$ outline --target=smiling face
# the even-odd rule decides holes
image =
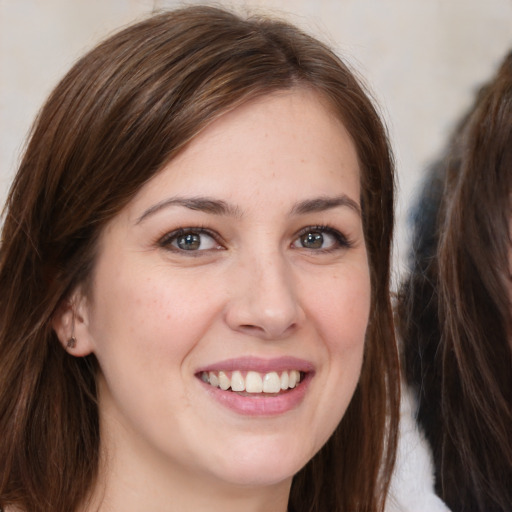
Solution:
[[[183,482],[207,481],[227,485],[261,486],[272,485],[289,486],[292,476],[323,446],[343,416],[359,378],[370,305],[370,278],[359,203],[360,183],[358,160],[350,135],[313,92],[297,89],[253,100],[216,120],[144,187],[103,232],[88,297],[81,300],[76,317],[77,356],[92,351],[100,363],[98,382],[102,443],[121,473],[128,466],[154,468]]]

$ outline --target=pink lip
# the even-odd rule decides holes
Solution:
[[[273,396],[262,394],[255,394],[251,396],[245,396],[229,390],[225,391],[200,381],[201,384],[211,397],[222,405],[239,414],[258,417],[273,416],[285,413],[299,406],[303,400],[314,374],[314,366],[307,361],[291,357],[283,357],[270,360],[252,357],[242,357],[223,361],[200,368],[196,374],[199,378],[202,372],[215,371],[232,371],[236,370],[245,371],[253,370],[262,373],[267,373],[273,371],[277,372],[294,369],[303,372],[304,377],[298,386]]]
[[[305,373],[309,373],[314,371],[314,366],[309,362],[305,360],[289,356],[271,359],[267,359],[256,357],[245,357],[235,358],[217,362],[200,368],[196,371],[197,375],[203,372],[216,371],[233,371],[237,370],[244,371],[248,371],[253,370],[261,373],[276,372],[295,369]]]

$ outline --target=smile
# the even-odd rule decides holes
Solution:
[[[239,415],[264,418],[287,413],[300,406],[308,392],[316,373],[315,365],[304,359],[288,356],[269,359],[250,356],[244,356],[215,362],[196,370],[195,375],[210,398]]]
[[[274,394],[294,388],[299,384],[303,377],[302,371],[295,370],[286,370],[281,372],[273,371],[265,373],[261,373],[253,370],[247,371],[236,370],[232,371],[202,371],[200,380],[214,387],[225,391],[230,390],[234,392],[244,392],[250,394]]]

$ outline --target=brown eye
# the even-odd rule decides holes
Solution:
[[[309,232],[302,235],[299,239],[302,247],[310,249],[319,249],[323,247],[324,241],[324,235],[319,232]]]
[[[160,240],[159,244],[163,247],[170,250],[181,252],[200,252],[215,249],[221,249],[222,247],[216,240],[213,235],[202,229],[180,229],[167,234]]]
[[[185,235],[177,237],[175,241],[176,246],[181,249],[189,251],[190,250],[198,250],[201,246],[201,235],[194,233],[190,233]]]
[[[347,249],[353,244],[339,231],[329,227],[315,226],[309,226],[300,231],[292,244],[292,248],[304,249],[321,252],[326,252],[338,249]]]

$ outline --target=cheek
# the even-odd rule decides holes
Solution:
[[[102,410],[114,414],[124,422],[127,418],[141,429],[158,432],[159,421],[155,421],[151,411],[158,410],[161,422],[173,422],[168,396],[185,406],[188,402],[186,390],[182,385],[184,377],[190,378],[190,356],[210,326],[215,312],[216,298],[203,290],[200,294],[194,287],[193,281],[182,282],[175,277],[171,280],[164,271],[152,275],[149,271],[139,276],[133,272],[127,274],[121,271],[119,275],[130,276],[130,279],[111,279],[102,286],[96,287],[96,298],[91,318],[91,331],[94,338],[96,356],[101,369]],[[144,418],[153,418],[149,424]],[[168,392],[157,392],[163,389]]]
[[[370,282],[368,274],[364,268],[349,275],[336,276],[325,286],[322,292],[317,293],[315,297],[311,297],[311,303],[315,311],[314,315],[317,319],[317,326],[322,332],[323,338],[327,341],[329,350],[333,353],[345,353],[354,350],[362,352],[369,317],[370,305]]]
[[[311,420],[311,430],[316,429],[316,438],[323,444],[328,438],[342,419],[352,398],[359,379],[363,358],[370,306],[370,286],[369,275],[365,268],[332,278],[324,283],[323,291],[310,296],[311,315],[315,320],[316,329],[322,339],[325,352],[325,371],[318,375],[321,388],[321,396],[317,398],[318,404],[315,415]]]
[[[157,270],[138,274],[132,270],[130,273],[119,271],[108,280],[102,280],[99,275],[94,304],[90,316],[90,329],[94,340],[95,352],[104,371],[113,366],[154,367],[173,361],[179,363],[203,335],[215,313],[215,298],[205,290],[197,290],[193,280],[182,281]]]

